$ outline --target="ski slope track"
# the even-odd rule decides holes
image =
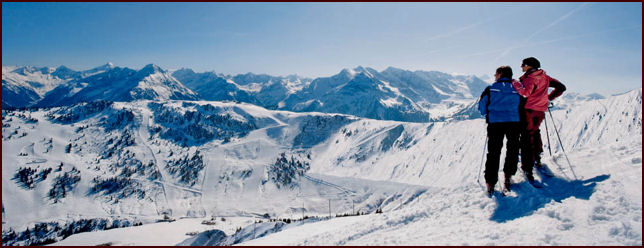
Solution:
[[[2,160],[3,245],[350,245],[642,245],[642,89],[600,99],[565,97],[545,116],[549,133],[541,126],[544,145],[550,137],[552,156],[544,146],[543,162],[554,176],[536,172],[536,180],[544,187],[536,188],[526,181],[520,170],[513,178],[512,194],[506,196],[496,193],[490,198],[484,191],[481,165],[486,132],[485,119],[448,118],[444,121],[417,123],[369,119],[343,114],[270,110],[246,103],[177,100],[116,102],[104,101],[41,109],[2,111]]]

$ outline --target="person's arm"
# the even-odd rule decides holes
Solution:
[[[549,77],[549,87],[551,87],[555,89],[548,95],[548,99],[551,101],[563,94],[563,93],[566,89],[565,85],[563,84],[559,81],[551,77]]]
[[[486,88],[481,95],[479,101],[478,105],[478,109],[481,114],[481,115],[486,116],[488,112],[488,110],[487,108],[489,104],[489,100],[490,92],[489,87],[486,87]]]
[[[529,97],[532,92],[532,88],[534,87],[533,81],[528,78],[527,78],[521,82],[514,80],[512,82],[513,87],[514,87],[518,94],[526,98]]]

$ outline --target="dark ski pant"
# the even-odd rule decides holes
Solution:
[[[498,180],[498,173],[501,153],[504,137],[507,138],[505,163],[503,171],[504,171],[506,177],[512,176],[516,173],[517,169],[519,149],[519,137],[522,127],[520,122],[505,122],[501,123],[489,123],[487,128],[488,136],[488,149],[487,158],[485,166],[485,181],[491,185],[495,185]]]
[[[540,129],[539,129],[542,122],[545,118],[545,112],[528,109],[523,110],[523,129],[521,133],[521,156],[522,170],[528,174],[532,174],[533,167],[536,157],[540,155],[543,151],[543,146],[541,138]]]

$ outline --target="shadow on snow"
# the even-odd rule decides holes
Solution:
[[[511,186],[512,191],[516,193],[517,197],[495,197],[497,207],[490,219],[497,222],[504,222],[530,215],[552,201],[560,202],[565,199],[572,197],[580,199],[588,200],[593,193],[596,183],[608,179],[611,175],[601,175],[585,180],[576,180],[568,181],[561,178],[544,176],[538,169],[534,170],[541,175],[542,180],[541,182],[542,188],[535,188],[526,181]]]

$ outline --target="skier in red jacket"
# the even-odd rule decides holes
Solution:
[[[521,167],[525,174],[527,179],[532,183],[534,179],[532,171],[536,160],[536,166],[541,166],[540,158],[543,151],[540,131],[539,128],[545,117],[545,113],[548,109],[548,103],[561,95],[567,88],[559,81],[547,75],[544,71],[540,69],[540,63],[535,57],[530,57],[523,60],[521,65],[522,71],[526,73],[520,77],[520,82],[513,81],[513,85],[519,94],[526,98],[522,119],[524,123],[524,130],[522,131],[520,140],[521,146]],[[548,92],[549,86],[555,89],[549,94]]]

